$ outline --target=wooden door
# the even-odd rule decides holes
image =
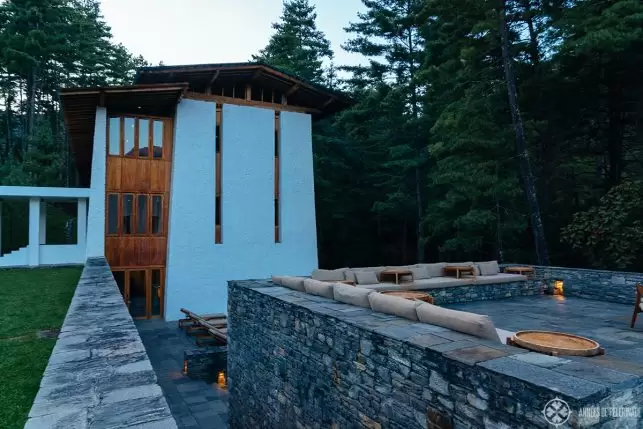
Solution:
[[[116,270],[113,271],[114,276],[125,303],[132,317],[136,319],[146,319],[162,317],[163,313],[164,283],[164,270],[159,268],[153,269],[138,269]]]

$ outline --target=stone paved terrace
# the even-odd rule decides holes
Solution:
[[[87,260],[59,336],[43,376],[40,387],[31,409],[25,429],[105,429],[109,428],[138,429],[177,429],[176,425],[136,329],[119,292],[109,267],[103,257]]]
[[[643,375],[643,318],[640,317],[633,329],[629,327],[634,305],[629,305],[570,297],[546,296],[524,297],[493,301],[482,301],[448,305],[449,308],[481,314],[487,314],[498,328],[514,332],[521,330],[547,330],[565,332],[583,336],[597,341],[607,351],[604,356],[587,358],[543,359],[553,366],[570,359],[579,362],[571,366],[567,365],[559,368],[561,372],[572,375],[576,372],[588,368],[587,365],[600,365],[617,370]]]
[[[553,427],[545,421],[543,411],[547,402],[557,397],[566,400],[572,411],[571,421],[559,428],[640,429],[642,421],[634,415],[625,419],[611,415],[580,415],[579,410],[589,407],[622,407],[634,409],[643,402],[643,378],[639,362],[641,326],[629,331],[628,322],[632,306],[571,298],[563,302],[547,296],[523,297],[448,306],[490,315],[499,328],[510,330],[529,329],[561,329],[593,337],[608,349],[605,357],[567,359],[540,354],[459,333],[445,328],[422,323],[278,286],[267,280],[229,281],[229,312],[228,379],[230,387],[229,424],[231,429],[259,428],[344,427],[395,428],[434,428],[430,422],[451,421],[454,428],[499,429],[532,429]]]
[[[204,381],[193,380],[182,374],[184,355],[184,351],[198,348],[195,344],[194,339],[178,328],[177,322],[165,322],[161,320],[143,320],[135,322],[161,387],[166,398],[179,429],[225,429],[227,425],[227,409],[228,393],[214,385],[209,384]]]

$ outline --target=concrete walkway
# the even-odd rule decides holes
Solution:
[[[206,382],[193,380],[182,374],[184,355],[184,351],[198,348],[192,339],[179,329],[177,322],[165,322],[161,320],[144,320],[135,322],[139,333],[158,379],[158,383],[162,389],[179,429],[222,429],[227,427],[228,392]]]

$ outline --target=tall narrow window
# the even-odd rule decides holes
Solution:
[[[132,157],[135,156],[134,148],[135,148],[135,118],[124,118],[124,155]]]
[[[149,157],[150,150],[149,147],[149,131],[150,127],[149,120],[145,119],[138,119],[138,157],[145,158]]]
[[[158,195],[152,195],[152,202],[152,234],[157,235],[162,234],[162,197]]]
[[[218,244],[222,243],[222,205],[221,201],[222,185],[222,106],[217,104],[216,113],[216,123],[215,150],[216,154],[215,167],[215,243]]]
[[[118,234],[118,219],[119,215],[118,211],[119,201],[119,194],[108,194],[107,211],[107,220],[108,218],[107,233],[110,234]]]
[[[120,155],[120,147],[121,125],[121,117],[111,117],[109,120],[109,155]]]
[[[274,197],[275,219],[275,226],[274,230],[276,243],[281,243],[280,224],[280,144],[281,140],[280,117],[280,112],[276,111],[275,114],[275,126],[274,149]]]
[[[158,159],[163,158],[163,121],[155,120],[153,123],[153,158]]]
[[[143,194],[137,196],[137,234],[147,234],[148,224],[148,196]]]
[[[123,194],[122,215],[122,222],[123,226],[122,233],[123,235],[132,234],[133,230],[133,215],[134,195],[130,194]]]

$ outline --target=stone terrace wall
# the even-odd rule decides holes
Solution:
[[[437,288],[425,291],[434,297],[435,305],[441,305],[486,300],[494,300],[514,297],[540,295],[542,290],[541,283],[538,279],[514,282],[489,284],[473,284],[469,286],[457,286],[445,288]]]
[[[643,284],[643,273],[600,270],[559,267],[533,266],[536,271],[534,278],[545,282],[548,287],[556,280],[564,280],[564,294],[581,298],[633,305],[636,297],[636,283]],[[503,266],[514,266],[519,264],[504,264]]]
[[[643,401],[643,383],[638,376],[596,367],[586,363],[542,355],[465,335],[444,328],[403,319],[277,286],[268,280],[229,281],[229,342],[228,347],[229,429],[264,428],[346,428],[447,429],[449,425],[431,426],[429,416],[437,420],[438,413],[455,428],[516,429],[547,428],[542,411],[549,400],[559,397],[567,401],[574,411],[591,404],[631,406]],[[580,428],[615,428],[624,421],[607,421],[603,419],[575,421]]]
[[[135,326],[127,310],[105,258],[92,258],[87,260],[62,328],[41,382],[40,388],[32,406],[25,429],[92,429],[115,428],[157,429],[176,429],[176,423],[172,416]]]

